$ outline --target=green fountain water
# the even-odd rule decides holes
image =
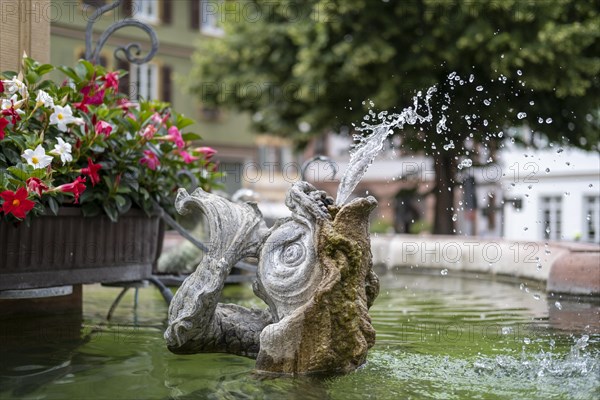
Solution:
[[[138,309],[133,309],[133,296],[126,297],[109,324],[105,319],[107,307],[117,294],[118,289],[95,286],[85,287],[83,321],[77,317],[46,321],[3,321],[0,361],[0,399],[57,399],[77,398],[96,399],[229,399],[252,398],[279,399],[352,399],[447,398],[592,399],[600,395],[600,329],[598,304],[535,295],[537,282],[520,286],[520,281],[499,282],[472,276],[466,277],[390,274],[382,276],[382,291],[371,312],[378,337],[364,367],[346,376],[319,378],[288,378],[266,379],[253,374],[254,360],[224,354],[174,355],[166,349],[162,335],[165,328],[167,307],[157,291],[149,288],[141,290]],[[250,306],[261,306],[248,286],[227,287],[224,301]]]

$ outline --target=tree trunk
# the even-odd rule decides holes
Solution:
[[[454,234],[454,222],[451,217],[456,213],[452,208],[454,205],[454,181],[456,170],[456,165],[453,154],[443,153],[434,155],[434,166],[436,186],[434,192],[436,200],[435,203],[435,209],[433,234]]]

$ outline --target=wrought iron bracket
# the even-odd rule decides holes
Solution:
[[[95,47],[93,47],[93,25],[100,19],[102,15],[120,6],[123,0],[116,0],[113,3],[97,8],[87,23],[85,40],[86,46],[85,59],[95,64],[99,63],[100,52],[112,34],[121,29],[128,27],[136,27],[141,29],[146,32],[149,36],[151,44],[151,49],[145,57],[139,57],[141,51],[141,47],[139,43],[130,43],[124,46],[117,47],[114,53],[116,59],[140,65],[146,63],[152,59],[158,50],[159,42],[156,33],[152,27],[138,20],[129,17],[114,23],[107,28],[100,36],[97,41]],[[120,53],[124,53],[124,59]]]

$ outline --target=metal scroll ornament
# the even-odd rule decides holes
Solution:
[[[130,43],[124,46],[117,47],[114,53],[116,59],[140,65],[146,63],[152,59],[158,50],[159,42],[155,31],[148,25],[132,18],[127,18],[121,21],[116,22],[111,25],[101,34],[96,43],[95,47],[93,47],[93,25],[100,19],[102,15],[120,6],[123,0],[115,0],[112,4],[108,4],[97,9],[91,17],[88,22],[86,30],[86,46],[85,59],[95,64],[99,63],[99,59],[101,50],[111,35],[122,28],[131,27],[136,27],[141,29],[149,35],[151,43],[151,48],[148,54],[144,57],[140,57],[141,51],[141,46],[137,43]]]

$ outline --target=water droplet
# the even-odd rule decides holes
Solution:
[[[539,117],[538,118],[538,123],[542,124],[544,122],[543,118]]]
[[[563,152],[565,150],[563,148],[559,148],[557,151],[558,154],[559,152],[559,154]]]
[[[452,217],[453,222],[454,221],[458,221],[456,220],[458,219],[456,214],[455,213]]]
[[[481,86],[477,86],[476,89],[478,91],[483,91],[484,87],[483,89],[483,86],[479,85]]]
[[[474,76],[473,74],[470,74],[469,78],[469,82],[471,83],[473,82],[475,77]]]
[[[487,106],[489,106],[491,103],[489,99],[486,99],[482,102]]]
[[[520,76],[522,76],[522,71],[521,70],[517,70],[517,74]]]
[[[589,213],[586,217],[587,222],[588,221],[591,221],[591,216]]]
[[[540,300],[541,296],[540,295],[536,293],[536,295],[535,293],[532,297],[536,300]]]
[[[442,269],[440,272],[440,274],[444,276],[448,275],[448,269]]]
[[[523,230],[526,231],[528,230],[528,227],[524,227]]]
[[[545,170],[546,173],[549,173],[550,171],[549,167],[548,169],[547,167]]]
[[[506,335],[511,333],[513,329],[510,327],[502,327],[501,331],[503,335]]]
[[[472,166],[472,160],[467,158],[468,159],[464,159],[458,166],[458,169],[467,168]]]
[[[552,118],[547,118],[546,121],[547,124],[551,124],[553,122]]]
[[[519,119],[523,119],[527,117],[527,114],[524,112],[520,112],[517,114],[517,118]]]
[[[369,195],[369,191],[367,189],[365,192],[366,195]]]
[[[554,305],[555,305],[555,306],[558,310],[562,310],[562,306],[560,302],[558,301],[556,301]]]
[[[522,283],[519,285],[519,288],[522,292],[525,288],[525,285],[526,284]]]
[[[550,227],[547,227],[545,230],[546,233],[549,234],[551,230],[550,231]]]
[[[523,340],[525,344],[530,344],[531,342],[531,340],[530,339],[526,337],[527,338],[523,338],[525,339]]]
[[[503,137],[503,132],[502,131],[498,133],[498,137],[501,138]]]
[[[588,187],[591,188],[593,187],[593,184],[589,184]]]
[[[541,262],[538,261],[536,266],[536,270],[539,271],[542,269],[542,265]]]

